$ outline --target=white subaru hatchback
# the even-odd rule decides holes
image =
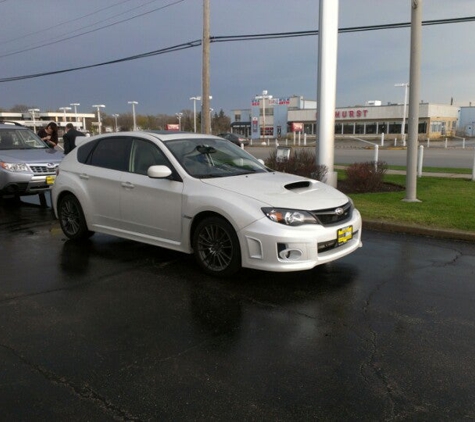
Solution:
[[[187,253],[193,253],[202,269],[210,275],[227,276],[238,271],[241,267],[278,272],[305,270],[340,258],[354,251],[361,246],[361,217],[349,198],[339,191],[319,181],[273,171],[242,149],[227,140],[210,135],[154,132],[125,132],[100,135],[85,139],[62,160],[52,191],[53,205],[63,231],[69,239],[84,239],[96,231]]]

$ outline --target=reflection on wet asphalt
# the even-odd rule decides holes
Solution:
[[[365,231],[363,249],[339,261],[304,272],[279,274],[245,270],[232,279],[214,279],[202,274],[190,256],[101,234],[79,243],[66,240],[50,210],[31,203],[0,204],[0,315],[0,357],[1,361],[0,404],[5,420],[280,420],[475,420],[474,360],[475,292],[474,283],[475,245]]]

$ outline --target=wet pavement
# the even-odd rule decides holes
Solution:
[[[0,204],[0,406],[3,421],[99,421],[116,420],[139,421],[253,421],[357,421],[444,421],[475,420],[475,243],[364,231],[364,247],[342,260],[303,273],[277,274],[245,270],[234,279],[214,279],[202,274],[190,256],[104,235],[96,235],[84,243],[66,241],[50,209],[33,204]]]

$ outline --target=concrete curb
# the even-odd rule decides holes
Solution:
[[[455,230],[440,229],[406,225],[398,223],[392,223],[383,221],[363,219],[363,229],[367,229],[377,231],[395,233],[400,233],[423,236],[445,239],[475,242],[475,232],[470,232]]]

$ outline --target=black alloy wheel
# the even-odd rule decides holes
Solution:
[[[77,198],[71,194],[67,194],[60,199],[58,209],[58,215],[61,227],[64,233],[69,239],[78,240],[86,239],[92,236],[94,232],[88,230],[87,225],[82,208]]]
[[[241,255],[239,241],[233,228],[225,219],[218,217],[209,217],[199,222],[193,235],[192,243],[196,260],[202,269],[208,274],[220,277],[234,275],[241,267]]]

